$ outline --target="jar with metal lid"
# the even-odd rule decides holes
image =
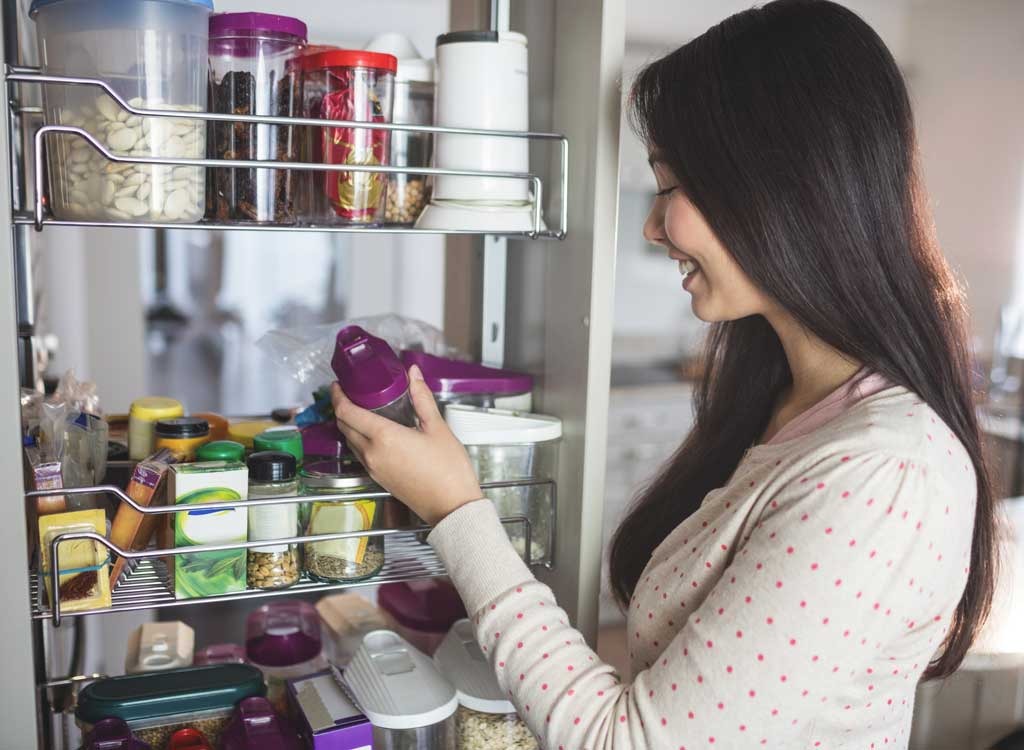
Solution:
[[[290,586],[298,582],[300,577],[299,551],[297,543],[280,543],[248,549],[247,577],[249,588],[274,589]],[[295,457],[288,453],[269,451],[252,453],[248,460],[249,476],[249,499],[294,496],[298,493]],[[297,504],[251,506],[248,512],[249,541],[277,540],[298,535]]]
[[[338,459],[307,464],[301,471],[301,487],[304,495],[330,495],[344,493],[353,493],[350,498],[310,502],[304,535],[319,535],[375,529],[379,527],[381,512],[379,498],[360,498],[357,492],[380,492],[379,488],[365,472],[364,468],[353,460]],[[385,557],[383,536],[365,536],[303,543],[304,567],[310,577],[320,582],[336,583],[362,580],[377,574],[383,566]]]
[[[197,448],[209,441],[210,426],[206,420],[194,417],[180,417],[172,419],[163,419],[156,422],[154,430],[155,438],[155,450],[166,448],[177,454],[182,462],[191,462],[195,460]]]
[[[173,419],[184,415],[184,408],[181,402],[173,398],[161,397],[145,397],[134,400],[130,405],[128,439],[130,459],[141,461],[154,453],[154,426],[156,421],[164,419]]]

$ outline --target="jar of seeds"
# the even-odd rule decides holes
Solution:
[[[300,477],[302,493],[306,495],[347,495],[346,499],[334,499],[311,502],[304,535],[318,535],[367,530],[379,528],[381,512],[379,498],[359,497],[360,492],[380,492],[380,487],[373,482],[360,464],[351,458],[308,463],[303,467]],[[384,541],[382,536],[362,536],[316,542],[308,542],[303,545],[305,571],[312,579],[323,582],[340,583],[366,579],[378,573],[384,565]]]
[[[259,589],[275,589],[289,586],[298,582],[300,575],[299,552],[297,543],[283,543],[249,549],[247,560],[248,587]],[[249,499],[294,496],[298,493],[295,458],[290,453],[265,451],[252,454],[248,459],[249,475]],[[275,540],[296,536],[298,532],[297,504],[289,504],[256,506],[249,509],[249,541]]]

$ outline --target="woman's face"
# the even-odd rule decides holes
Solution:
[[[693,313],[706,323],[734,320],[757,314],[766,314],[773,307],[772,300],[752,282],[717,238],[701,214],[683,193],[669,167],[654,154],[651,160],[659,191],[643,227],[643,236],[648,242],[666,247],[670,259],[678,262],[683,288],[690,293]]]

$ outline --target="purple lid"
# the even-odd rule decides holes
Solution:
[[[347,451],[347,442],[338,429],[334,421],[317,423],[301,428],[303,448],[303,452],[306,457],[317,456],[321,457],[336,458],[343,456]]]
[[[304,601],[269,602],[251,613],[247,619],[246,658],[255,665],[279,667],[295,665],[314,659],[321,653],[321,637],[319,616],[314,606]]]
[[[268,700],[262,697],[249,697],[240,702],[220,737],[220,747],[224,750],[303,750],[304,746],[299,738],[295,729],[289,721],[276,713]]]
[[[400,360],[387,342],[368,333],[359,326],[348,326],[337,333],[335,352],[332,359],[332,367],[344,392],[352,402],[366,409],[378,409],[395,401],[408,391],[409,384],[408,375]]]
[[[209,22],[209,34],[210,38],[226,35],[255,35],[261,33],[287,34],[297,38],[298,42],[305,44],[307,39],[307,27],[305,23],[296,18],[280,15],[256,12],[212,13]]]
[[[202,666],[211,664],[232,663],[246,663],[245,649],[241,645],[230,643],[222,643],[208,646],[195,652],[192,666]]]
[[[150,745],[143,741],[134,737],[126,722],[120,718],[107,718],[97,722],[84,738],[82,750],[151,750]]]
[[[456,621],[467,616],[465,608],[455,588],[449,581],[431,579],[427,580],[384,584],[378,589],[378,605],[403,626],[413,630],[432,633],[446,633]]]
[[[406,369],[415,364],[419,367],[429,388],[435,393],[490,394],[502,395],[527,393],[533,390],[534,381],[531,375],[488,367],[478,364],[444,358],[418,351],[404,350],[401,354],[401,360]]]

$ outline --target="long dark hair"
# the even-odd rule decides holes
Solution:
[[[643,70],[633,84],[630,110],[635,130],[672,171],[685,193],[745,273],[819,339],[915,393],[934,409],[967,448],[977,475],[977,502],[969,578],[942,651],[928,667],[925,678],[949,675],[959,665],[991,608],[995,572],[995,509],[975,412],[963,295],[938,248],[920,182],[913,116],[905,84],[893,57],[877,34],[853,12],[828,0],[780,0],[734,15]],[[615,535],[611,553],[611,582],[618,600],[626,605],[653,550],[673,528],[697,510],[706,493],[727,483],[743,454],[766,429],[775,400],[792,379],[778,336],[764,318],[755,316],[713,325],[707,339],[703,377],[695,395],[695,426],[680,448],[636,502]]]

